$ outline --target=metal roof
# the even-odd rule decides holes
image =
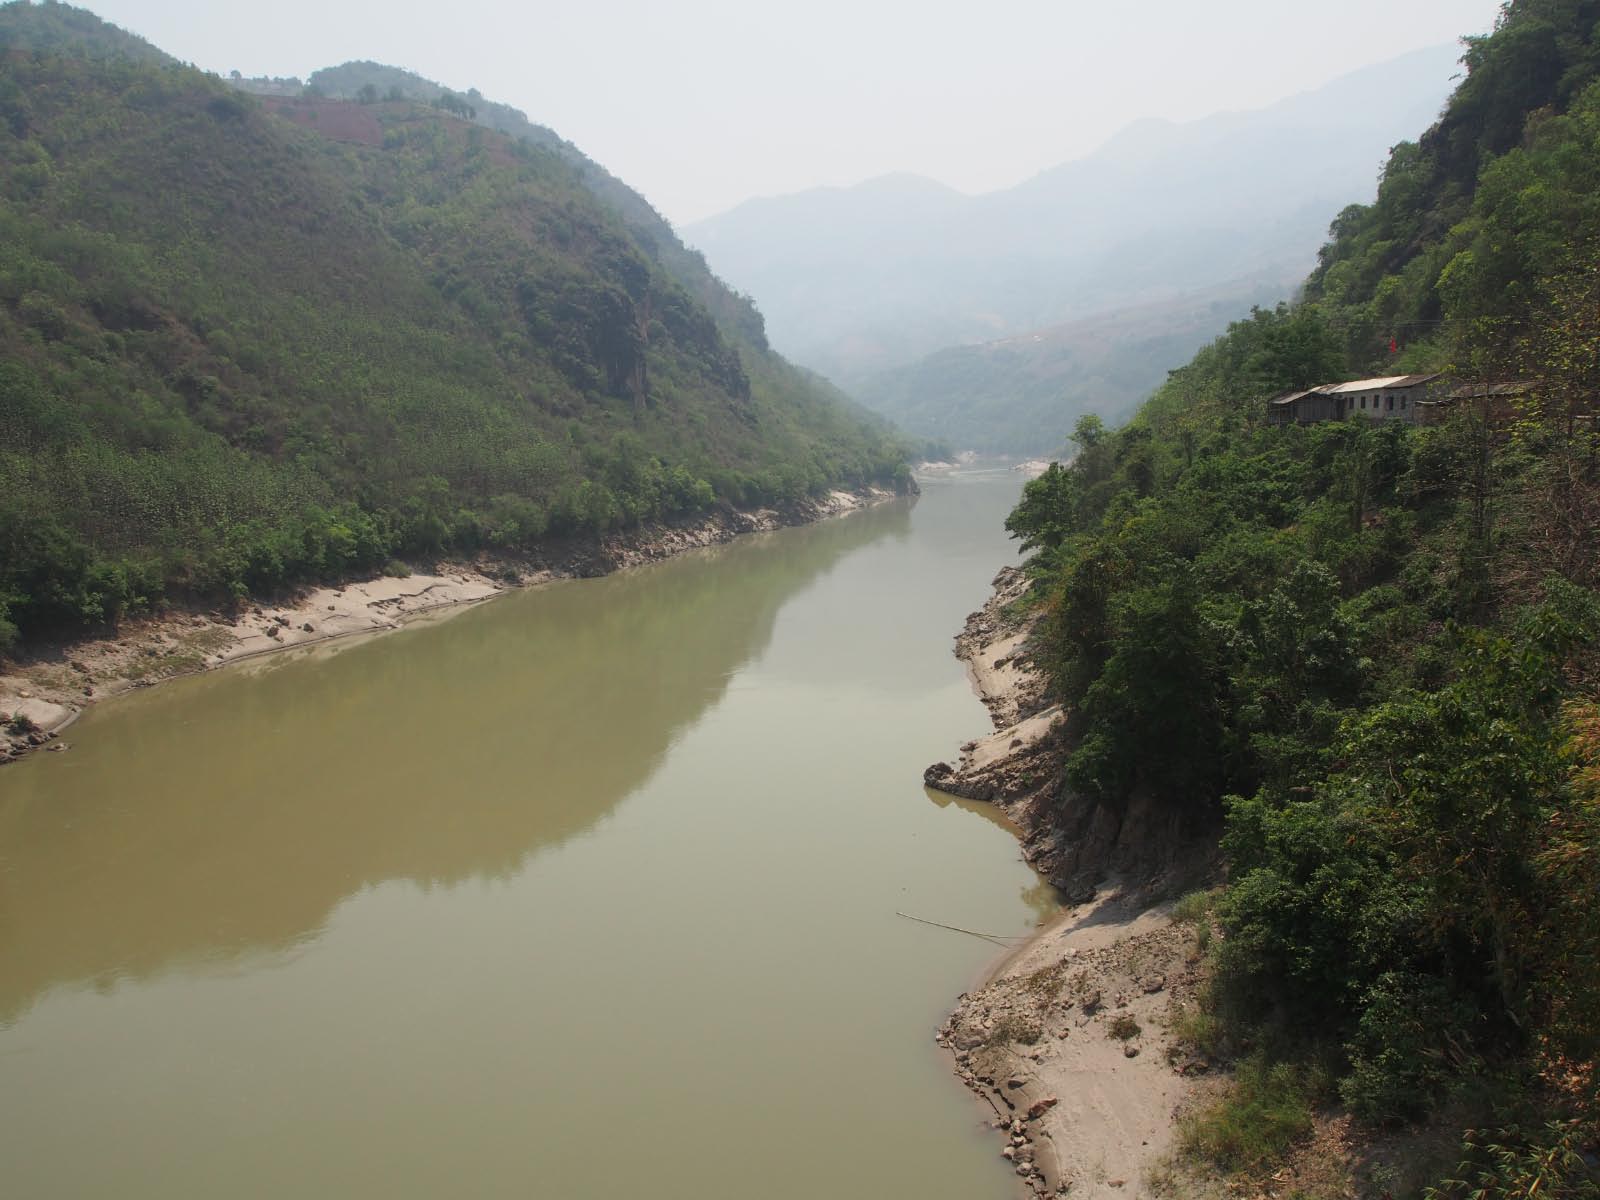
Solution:
[[[1417,386],[1439,378],[1438,374],[1414,374],[1400,376],[1372,378],[1337,384],[1326,385],[1316,390],[1324,394],[1345,394],[1358,392],[1384,390],[1398,390]]]
[[[1440,379],[1440,374],[1413,374],[1408,375],[1372,378],[1341,383],[1330,383],[1306,389],[1285,391],[1271,398],[1267,402],[1269,406],[1288,406],[1309,396],[1332,396],[1372,391],[1401,390],[1415,387]],[[1519,387],[1522,385],[1490,385],[1494,387]]]
[[[1283,393],[1269,400],[1270,405],[1289,405],[1309,395],[1318,394],[1319,389],[1306,389],[1302,390],[1293,390]]]

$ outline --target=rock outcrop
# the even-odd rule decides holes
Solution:
[[[956,641],[956,655],[966,663],[970,678],[989,712],[996,732],[963,745],[958,761],[935,763],[924,772],[925,785],[951,794],[996,804],[1021,831],[1024,855],[1030,865],[1076,903],[1092,898],[1099,883],[1109,877],[1146,881],[1170,875],[1204,875],[1211,869],[1205,829],[1194,827],[1183,806],[1138,791],[1124,803],[1100,802],[1073,792],[1064,778],[1064,765],[1075,735],[1071,715],[1049,697],[1046,676],[1037,664],[1035,631],[1042,609],[1027,603],[1031,580],[1023,571],[1007,566],[996,575],[990,600],[968,618]]]

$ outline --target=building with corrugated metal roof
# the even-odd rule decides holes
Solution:
[[[1308,424],[1351,417],[1375,421],[1397,420],[1412,424],[1425,422],[1428,406],[1439,398],[1443,391],[1442,377],[1437,374],[1416,374],[1358,380],[1283,393],[1267,401],[1268,422],[1279,425]]]
[[[1326,390],[1340,405],[1340,415],[1373,420],[1397,420],[1416,424],[1421,420],[1418,404],[1435,398],[1443,391],[1439,374],[1423,374],[1364,379],[1331,386]]]

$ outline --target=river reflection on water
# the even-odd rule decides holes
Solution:
[[[70,732],[71,753],[38,757],[0,773],[0,1145],[10,1193],[21,1196],[375,1195],[574,1196],[1002,1196],[1010,1185],[972,1107],[930,1047],[932,1027],[994,947],[895,918],[895,909],[1003,933],[1025,931],[1053,902],[989,813],[923,793],[919,771],[986,724],[948,646],[1010,550],[1000,529],[1018,482],[1003,474],[930,483],[921,498],[599,579],[518,593],[393,635],[296,652],[165,686],[94,710]]]

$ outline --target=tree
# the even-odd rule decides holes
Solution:
[[[1305,389],[1341,377],[1344,370],[1343,356],[1337,342],[1317,310],[1309,305],[1300,305],[1292,309],[1280,305],[1265,324],[1259,348],[1245,364],[1261,392],[1272,393],[1292,388]]]
[[[1008,517],[1005,526],[1010,535],[1020,539],[1023,550],[1051,552],[1057,551],[1075,529],[1076,506],[1081,484],[1076,474],[1058,463],[1051,463],[1044,473],[1025,484],[1021,501]]]
[[[1106,433],[1104,423],[1098,415],[1091,413],[1080,415],[1070,439],[1083,450],[1091,450],[1102,441]]]

